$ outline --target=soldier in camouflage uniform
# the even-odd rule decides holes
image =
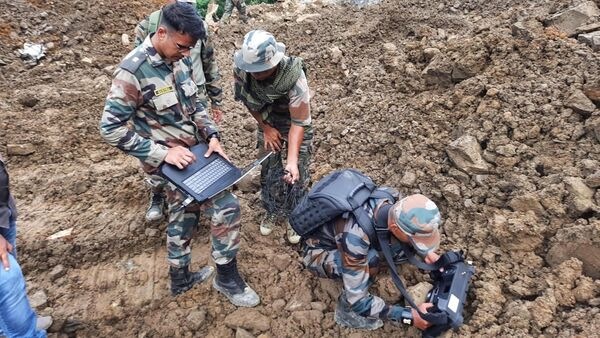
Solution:
[[[222,16],[220,21],[226,24],[228,23],[233,10],[234,5],[238,11],[241,20],[245,23],[247,23],[248,19],[246,8],[245,0],[225,0],[224,8],[224,12]]]
[[[342,280],[344,289],[338,300],[334,318],[338,324],[346,327],[373,330],[383,326],[383,320],[412,325],[422,330],[431,325],[420,317],[418,312],[410,307],[386,304],[384,300],[369,293],[369,288],[385,261],[353,216],[347,218],[339,217],[327,223],[303,239],[303,262],[310,271],[320,277]],[[427,264],[432,264],[440,258],[435,252],[440,243],[439,224],[441,220],[439,211],[435,203],[423,195],[417,194],[403,198],[394,204],[386,199],[371,199],[362,206],[371,218],[379,220],[380,224],[387,222],[390,233],[390,247],[395,263],[405,262],[406,258],[400,242],[409,243],[416,253],[422,257]],[[434,304],[424,303],[418,306],[423,314]],[[392,191],[397,197],[398,191]]]
[[[225,156],[220,144],[216,125],[209,117],[204,106],[197,101],[197,87],[193,80],[189,53],[198,40],[205,38],[205,30],[200,18],[190,5],[174,3],[164,7],[162,17],[156,33],[149,35],[142,44],[127,55],[116,70],[100,123],[100,133],[108,143],[137,158],[144,163],[144,168],[148,174],[155,174],[159,165],[164,162],[183,168],[196,160],[188,148],[201,142],[208,142],[206,157],[213,151]],[[177,295],[188,290],[194,285],[208,278],[212,271],[212,267],[206,267],[198,272],[190,272],[189,267],[192,236],[198,225],[198,217],[201,212],[211,220],[212,256],[217,266],[217,275],[213,281],[213,286],[229,298],[232,303],[239,306],[256,306],[260,301],[258,295],[244,281],[238,273],[236,257],[240,240],[240,208],[237,198],[227,191],[200,205],[193,204],[180,211],[174,209],[182,203],[183,197],[170,182],[165,188],[168,207],[167,246],[172,295]]]
[[[313,131],[310,110],[310,93],[302,59],[297,57],[289,57],[285,55],[285,45],[278,43],[270,33],[260,30],[255,30],[246,34],[241,50],[236,51],[234,58],[235,99],[243,103],[258,122],[258,148],[277,151],[276,156],[272,156],[263,163],[261,174],[262,201],[266,209],[266,214],[259,229],[264,236],[270,234],[276,221],[273,207],[282,201],[270,200],[273,196],[265,193],[271,188],[267,185],[276,182],[268,182],[267,178],[274,172],[287,172],[284,178],[287,183],[298,185],[304,194],[310,184],[309,166],[312,152]],[[298,243],[300,238],[288,224],[287,229],[287,236],[290,243]],[[286,164],[283,166],[282,152],[285,142],[287,142]],[[283,184],[282,180],[278,180],[279,184]]]
[[[222,108],[222,89],[219,82],[220,76],[218,65],[215,57],[213,45],[208,35],[204,39],[200,39],[190,51],[193,79],[198,88],[197,97],[197,101],[203,105],[206,109],[209,109],[208,98],[212,102],[210,107],[213,119],[216,123],[220,123],[223,115]],[[149,221],[156,221],[163,218],[164,200],[163,188],[166,183],[160,176],[153,175],[149,175],[146,180],[152,188],[149,206],[146,212],[146,219]],[[149,17],[140,22],[135,29],[135,45],[136,47],[142,44],[148,34],[156,32],[162,11],[158,10],[149,15]],[[178,2],[187,3],[195,7],[197,2],[194,0],[178,0]],[[208,26],[204,20],[204,30],[208,33]],[[169,4],[176,1],[170,0]]]

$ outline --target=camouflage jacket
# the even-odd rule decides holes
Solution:
[[[370,294],[369,287],[375,276],[377,269],[370,271],[368,254],[370,250],[377,250],[371,244],[368,236],[362,229],[354,217],[352,215],[347,219],[339,217],[323,226],[309,236],[305,241],[307,249],[315,248],[329,251],[338,250],[341,262],[341,276],[346,294],[353,311],[363,316],[376,317],[383,317],[382,315],[387,314],[390,306],[381,298]],[[391,235],[391,251],[395,261],[400,262],[405,260],[403,251],[397,240]],[[371,218],[377,205],[386,200],[372,200],[362,206]],[[385,259],[382,255],[379,259],[380,264],[386,265]]]
[[[9,184],[9,176],[5,165],[4,160],[0,154],[0,228],[8,228],[11,220],[16,220],[17,216],[17,211],[14,199],[13,198],[10,193]]]
[[[198,98],[206,107],[209,98],[213,106],[222,106],[223,92],[220,83],[220,74],[212,42],[208,34],[209,30],[207,23],[203,21],[204,27],[207,34],[207,38],[203,40],[199,40],[194,48],[190,52],[190,56],[192,64],[193,74],[193,78],[199,89]],[[149,31],[150,27],[150,18],[154,13],[149,17],[141,21],[135,28],[135,47],[139,46],[149,34],[153,34],[155,31]]]
[[[196,100],[197,87],[191,77],[191,63],[189,58],[184,58],[171,64],[165,62],[153,46],[149,36],[144,42],[125,57],[115,72],[99,126],[102,137],[110,144],[137,158],[151,167],[158,167],[166,156],[168,148],[180,145],[188,147],[204,141],[210,134],[219,131],[201,103]],[[152,168],[146,167],[146,171],[151,172]],[[126,125],[130,122],[131,126]]]
[[[260,81],[255,80],[251,75],[236,67],[234,69],[234,93],[235,99],[242,102],[251,111],[261,114],[263,121],[268,123],[272,114],[289,116],[292,124],[305,127],[311,125],[310,102],[310,91],[301,58],[297,58],[284,56],[278,67],[278,72],[275,79]],[[286,69],[294,74],[284,74]],[[291,77],[293,81],[286,81]],[[298,67],[292,66],[299,63]]]

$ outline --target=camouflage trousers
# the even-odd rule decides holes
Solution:
[[[236,197],[228,190],[201,204],[193,203],[184,209],[178,211],[174,211],[185,198],[172,183],[166,183],[164,187],[168,209],[167,242],[168,263],[175,267],[184,267],[190,265],[191,242],[194,234],[198,228],[199,218],[202,215],[210,220],[210,233],[212,248],[212,257],[216,264],[225,264],[231,261],[236,255],[239,248],[240,238],[240,206]]]
[[[261,199],[264,207],[268,215],[287,217],[293,208],[306,192],[311,184],[309,167],[312,155],[312,144],[314,133],[312,126],[304,127],[304,136],[300,147],[298,160],[299,180],[291,188],[283,181],[284,169],[283,161],[286,154],[286,147],[268,158],[262,165],[261,172]],[[285,140],[287,140],[290,127],[290,120],[288,116],[287,118],[272,118],[268,121],[271,126],[277,129]],[[257,147],[260,153],[264,151],[264,134],[259,127],[257,134]],[[298,189],[293,194],[289,192],[293,189]]]
[[[246,18],[246,7],[245,0],[226,0],[224,6],[224,12],[222,18],[225,22],[231,15],[233,10],[234,5],[236,7],[239,13],[241,18],[244,19]]]
[[[342,260],[342,255],[339,249],[327,250],[320,248],[311,248],[305,244],[303,252],[303,263],[307,269],[317,276],[322,278],[341,279],[343,274],[352,274],[352,271],[343,267]],[[375,276],[378,274],[380,267],[380,261],[378,253],[376,249],[370,248],[367,255],[369,273],[370,277],[369,284],[373,284]]]

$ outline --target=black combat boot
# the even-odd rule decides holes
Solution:
[[[217,264],[217,273],[213,281],[213,287],[227,297],[231,303],[237,306],[248,307],[254,307],[260,303],[260,298],[252,288],[246,284],[246,283],[239,274],[237,267],[237,261],[235,257],[233,260],[226,264],[222,265]]]
[[[211,266],[207,266],[203,267],[200,271],[196,272],[189,272],[189,266],[178,268],[171,266],[170,267],[169,273],[171,281],[171,292],[173,296],[175,296],[187,291],[193,287],[194,285],[202,282],[210,276],[215,269]]]
[[[336,323],[344,327],[362,329],[370,330],[374,330],[379,328],[383,326],[383,322],[380,318],[366,317],[361,316],[353,311],[350,304],[347,299],[344,291],[338,298],[338,300],[334,314],[334,318]]]

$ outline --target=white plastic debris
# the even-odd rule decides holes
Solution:
[[[73,228],[68,228],[68,229],[60,231],[49,236],[47,239],[52,240],[53,240],[69,236],[72,234]]]
[[[37,65],[38,61],[45,56],[46,48],[43,44],[24,43],[24,48],[17,50],[20,54],[21,59],[23,59],[25,63],[33,66]]]

